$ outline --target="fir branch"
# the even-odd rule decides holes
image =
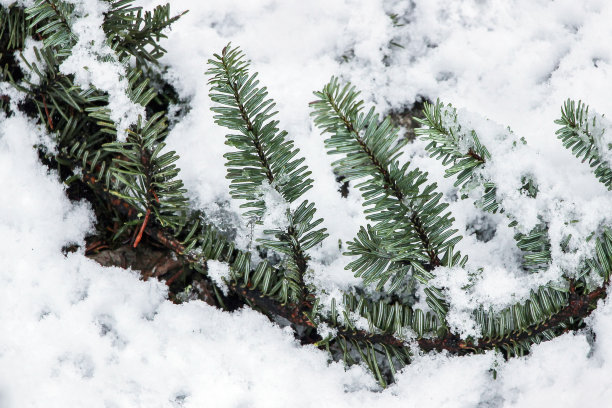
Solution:
[[[455,186],[461,186],[471,177],[475,169],[482,166],[491,157],[486,147],[482,145],[475,131],[463,129],[457,120],[457,112],[451,105],[445,106],[438,100],[435,104],[424,103],[423,119],[416,118],[417,122],[425,126],[415,129],[415,134],[430,142],[425,149],[430,152],[430,156],[442,160],[443,165],[451,165],[445,172],[445,177],[457,175]]]
[[[452,247],[461,239],[451,227],[453,220],[449,213],[443,213],[449,204],[439,202],[443,195],[435,191],[436,183],[425,185],[428,175],[417,169],[409,170],[407,163],[401,167],[397,159],[401,154],[397,131],[388,118],[379,123],[378,116],[372,107],[367,114],[362,113],[363,101],[358,100],[359,93],[349,84],[342,87],[335,77],[319,92],[315,92],[317,100],[311,103],[315,124],[324,132],[332,135],[325,142],[330,154],[342,154],[342,158],[332,163],[336,171],[349,179],[365,179],[358,186],[365,200],[367,218],[375,222],[368,234],[363,228],[357,239],[349,244],[347,255],[361,256],[347,267],[359,275],[368,270],[367,282],[377,280],[379,289],[391,278],[393,286],[400,285],[406,275],[418,274],[421,270],[430,271],[442,264],[441,258],[444,251]],[[378,265],[374,269],[368,268],[374,264]]]
[[[72,77],[60,73],[58,56],[53,48],[45,47],[41,49],[34,48],[36,61],[29,61],[22,56],[21,57],[26,66],[30,71],[29,75],[19,81],[14,78],[11,73],[7,72],[7,81],[17,90],[27,94],[30,101],[34,103],[35,108],[42,123],[47,123],[52,130],[57,130],[57,143],[60,148],[69,146],[76,141],[82,142],[86,139],[90,148],[101,145],[105,141],[109,141],[107,136],[103,135],[101,131],[87,116],[86,110],[97,109],[107,104],[108,99],[106,95],[92,88],[82,89],[74,83]]]
[[[64,56],[68,55],[68,49],[75,44],[78,38],[71,30],[70,24],[75,5],[59,0],[38,0],[33,6],[25,10],[30,29],[36,28],[38,34],[42,35],[44,46],[48,48],[56,48],[63,51]]]
[[[163,32],[182,16],[187,13],[187,11],[171,16],[169,3],[155,7],[153,11],[143,11],[143,7],[133,6],[134,0],[120,0],[111,2],[108,10],[105,14],[104,22],[102,27],[111,45],[119,56],[128,55],[135,58],[137,67],[141,69],[146,70],[149,63],[158,66],[158,60],[167,52],[158,42],[163,38],[168,38]]]
[[[594,112],[589,112],[589,107],[580,101],[576,102],[568,99],[561,109],[561,118],[554,122],[562,127],[556,131],[557,137],[563,142],[563,146],[571,150],[576,157],[589,164],[598,180],[610,190],[612,189],[612,135],[612,124],[605,117]]]
[[[425,147],[431,157],[441,160],[443,165],[448,167],[445,171],[445,177],[456,177],[455,186],[461,187],[464,192],[473,191],[483,191],[482,195],[474,204],[483,210],[491,213],[504,212],[503,206],[497,197],[497,185],[486,176],[485,167],[486,163],[493,160],[487,148],[481,142],[475,130],[466,128],[462,124],[456,109],[451,104],[445,105],[438,100],[434,104],[424,103],[424,119],[415,119],[423,126],[415,130],[416,134],[430,143]],[[514,237],[518,248],[522,251],[522,265],[525,270],[535,272],[548,268],[551,262],[551,245],[545,223],[540,223],[527,233],[516,233]],[[521,189],[526,195],[533,198],[537,197],[537,186],[530,176],[523,176],[523,185]],[[517,226],[519,221],[513,218],[509,218],[511,228]],[[517,142],[524,144],[524,140]]]
[[[422,126],[414,131],[416,135],[429,142],[426,148],[431,157],[441,160],[443,165],[448,167],[445,171],[445,177],[456,176],[455,187],[461,186],[464,190],[471,190],[479,186],[485,187],[482,199],[476,204],[486,211],[494,213],[501,207],[496,198],[496,185],[489,180],[484,180],[476,170],[482,168],[487,161],[491,160],[491,156],[486,146],[482,145],[474,129],[464,129],[459,120],[456,109],[449,104],[445,106],[438,100],[435,104],[425,103],[423,112],[424,119],[416,119]]]
[[[219,105],[212,108],[215,113],[215,123],[241,133],[227,135],[227,144],[237,148],[238,152],[224,155],[228,160],[228,177],[231,181],[232,197],[249,200],[248,208],[253,206],[254,210],[244,215],[262,217],[265,205],[258,197],[258,189],[265,180],[289,202],[293,202],[312,187],[311,173],[303,164],[305,158],[294,158],[300,150],[294,148],[292,141],[286,140],[287,132],[278,130],[278,121],[271,119],[278,113],[272,110],[276,105],[271,99],[267,99],[267,88],[258,88],[257,74],[249,76],[247,63],[241,51],[228,45],[224,48],[221,56],[215,54],[216,59],[207,61],[211,67],[206,73],[211,76],[211,100]]]
[[[570,287],[563,306],[536,321],[520,318],[521,324],[501,335],[492,335],[477,339],[463,340],[451,333],[446,333],[441,336],[417,338],[416,342],[422,351],[446,351],[458,355],[478,353],[493,349],[511,350],[520,344],[528,344],[561,334],[571,329],[575,325],[567,324],[588,317],[595,308],[598,300],[605,298],[609,284],[609,276],[612,269],[612,235],[608,231],[603,246],[595,260],[600,266],[600,272],[607,275],[604,285],[592,291],[580,293],[577,289],[576,281],[570,281]],[[372,322],[381,321],[380,333],[374,333],[340,323],[337,312],[322,320],[339,329],[337,336],[347,340],[403,348],[407,348],[407,343],[397,338],[389,331],[389,327],[401,327],[408,321],[421,313],[397,304],[384,306],[384,303],[378,302],[378,310],[387,311],[376,315]],[[305,314],[310,309],[316,311],[316,306],[306,303],[299,306],[292,303],[282,303],[248,279],[248,283],[230,282],[229,286],[232,291],[265,311],[282,317],[299,326],[313,327],[312,319]],[[190,262],[201,264],[204,271],[207,258],[187,250],[184,244],[165,228],[160,228],[154,223],[149,223],[144,231],[150,237]],[[105,188],[104,183],[91,174],[85,173],[83,179],[118,212],[130,219],[137,217],[138,210],[122,199],[113,195]],[[372,310],[373,304],[365,307],[368,301],[348,294],[349,299],[345,300],[348,310]],[[221,250],[223,260],[238,263],[233,247],[229,250]],[[429,332],[433,326],[428,321],[435,319],[434,315],[423,320],[424,327],[423,334]],[[523,310],[533,310],[533,299],[523,305]],[[539,307],[544,308],[544,300],[538,300]],[[503,321],[499,320],[493,326],[501,327]],[[500,319],[504,312],[498,316],[490,315],[494,319]],[[254,277],[255,271],[246,274]],[[376,323],[372,323],[372,327],[377,328]],[[515,323],[519,322],[513,317]]]
[[[31,13],[30,28],[38,32],[46,46],[37,52],[38,61],[45,61],[47,67],[43,72],[35,62],[26,66],[31,75],[39,75],[41,81],[13,81],[14,86],[27,93],[42,122],[52,124],[60,152],[54,158],[72,171],[65,181],[69,184],[79,177],[92,189],[94,196],[113,209],[126,228],[130,227],[169,249],[196,270],[206,274],[206,261],[214,259],[230,265],[228,284],[231,293],[274,319],[281,315],[295,327],[299,337],[326,324],[337,332],[316,343],[348,362],[364,362],[383,386],[398,368],[410,362],[411,351],[403,339],[415,335],[415,343],[424,351],[439,350],[461,355],[493,349],[503,350],[507,356],[524,354],[532,344],[572,330],[596,307],[596,302],[606,296],[612,267],[612,234],[606,229],[595,238],[595,253],[583,263],[581,272],[568,279],[568,291],[543,287],[533,291],[529,299],[498,312],[474,310],[474,318],[482,330],[481,338],[465,340],[450,332],[444,323],[445,307],[440,290],[427,286],[425,290],[431,311],[420,310],[383,296],[375,301],[361,294],[346,293],[339,306],[332,302],[331,311],[324,311],[304,289],[303,274],[307,267],[307,251],[326,237],[312,203],[295,201],[312,185],[302,159],[272,118],[274,105],[247,70],[240,52],[229,47],[211,64],[220,76],[211,81],[217,104],[217,122],[241,134],[227,136],[238,151],[227,157],[234,193],[251,204],[258,203],[262,184],[277,192],[289,205],[284,226],[265,225],[268,234],[276,238],[261,243],[286,256],[284,261],[274,266],[267,262],[252,263],[250,253],[239,249],[188,209],[173,152],[166,152],[163,141],[166,130],[164,115],[159,111],[130,130],[127,143],[114,143],[114,125],[107,115],[108,96],[94,89],[81,90],[57,70],[72,38],[66,32],[72,12],[66,2],[39,1]],[[413,275],[427,285],[436,265],[462,266],[466,259],[452,250],[456,242],[449,217],[433,184],[426,186],[426,174],[398,164],[400,146],[394,129],[384,120],[381,124],[373,111],[363,114],[354,88],[329,85],[315,104],[319,125],[332,134],[327,143],[332,152],[346,155],[333,165],[350,179],[367,178],[360,186],[366,200],[368,216],[374,225],[363,228],[349,248],[365,263],[351,265],[367,280],[385,270],[399,277],[402,269]],[[599,164],[605,162],[606,148],[590,123],[600,124],[601,117],[593,118],[579,108],[566,107],[560,137],[575,149],[576,155],[587,157],[597,149]],[[465,170],[483,167],[491,158],[476,143],[458,156],[453,153],[462,144],[438,140],[435,148],[455,167],[452,174],[461,176]],[[154,95],[143,72],[129,71],[131,99],[146,106]],[[519,239],[523,252],[536,254],[547,225]],[[147,46],[147,38],[159,39],[152,29],[125,50],[126,58],[135,57]],[[124,0],[113,3],[119,14],[130,15],[131,0]],[[130,22],[120,17],[110,25],[109,35]],[[254,215],[265,216],[266,205],[249,207]],[[538,188],[527,179],[524,190],[535,196]],[[484,184],[491,192],[488,203],[493,206],[495,186]],[[593,290],[589,283],[598,278],[603,284]],[[139,58],[155,58],[161,48]],[[164,10],[160,16],[163,25],[170,15]]]
[[[286,203],[285,220],[281,221],[282,226],[264,231],[276,239],[257,239],[264,246],[286,256],[286,272],[282,292],[285,300],[292,298],[300,301],[308,297],[303,277],[307,269],[308,256],[305,251],[320,243],[328,235],[325,228],[313,230],[323,219],[313,221],[314,205],[305,200],[293,211],[289,206],[312,187],[312,179],[308,177],[311,173],[303,163],[305,158],[296,158],[300,149],[295,149],[292,141],[286,139],[287,132],[278,130],[278,121],[271,118],[278,112],[271,111],[275,105],[267,96],[266,88],[258,88],[257,74],[249,75],[247,62],[243,61],[243,52],[228,45],[223,50],[221,55],[215,54],[215,60],[209,60],[210,69],[206,73],[212,76],[210,99],[219,105],[212,108],[216,123],[240,134],[227,134],[227,143],[239,151],[225,154],[232,197],[247,200],[241,207],[253,208],[244,213],[244,217],[254,217],[256,222],[265,224],[266,206],[265,197],[269,188],[279,194]]]
[[[140,117],[134,131],[128,131],[126,142],[115,142],[103,145],[103,149],[116,155],[109,170],[117,188],[112,190],[112,194],[119,196],[139,209],[140,213],[145,215],[145,225],[149,214],[153,214],[162,227],[167,225],[178,230],[184,224],[187,211],[187,200],[184,195],[186,191],[181,181],[177,179],[179,169],[173,164],[179,159],[174,151],[162,153],[166,143],[161,142],[165,138],[167,125],[162,113],[157,113],[144,123]]]

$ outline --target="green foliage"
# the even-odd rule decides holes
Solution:
[[[31,30],[27,25],[23,23],[25,19],[24,9],[15,5],[12,5],[7,8],[0,8],[0,55],[5,53],[23,48],[27,37],[31,34]]]
[[[379,290],[390,280],[392,290],[406,283],[406,278],[414,275],[423,282],[429,279],[425,272],[443,264],[441,258],[445,251],[451,250],[461,238],[452,227],[453,218],[445,211],[449,204],[441,202],[442,194],[436,191],[436,183],[427,184],[427,174],[417,169],[410,169],[409,163],[399,164],[401,144],[398,139],[398,131],[387,117],[382,123],[372,107],[366,114],[362,111],[363,101],[358,100],[359,93],[349,84],[341,86],[335,77],[321,91],[315,93],[317,100],[311,104],[315,123],[323,132],[332,135],[324,142],[330,154],[338,154],[343,156],[333,163],[335,170],[349,180],[364,179],[357,186],[364,196],[367,218],[375,224],[361,229],[356,239],[348,244],[349,250],[346,254],[359,257],[347,266],[358,276],[363,276],[366,283],[376,282]]]
[[[40,1],[25,11],[29,27],[36,30],[43,40],[43,49],[34,49],[37,61],[24,61],[34,77],[12,84],[18,89],[31,97],[40,118],[52,130],[56,130],[58,148],[61,153],[56,159],[60,165],[67,165],[76,160],[82,167],[104,182],[107,190],[138,209],[141,220],[145,225],[150,213],[159,225],[179,231],[185,222],[188,210],[182,182],[177,176],[179,171],[175,164],[178,157],[174,152],[165,152],[166,120],[163,112],[154,113],[147,121],[140,117],[134,128],[128,129],[126,142],[116,142],[117,126],[110,117],[107,94],[93,87],[82,89],[74,84],[72,76],[59,73],[59,65],[69,54],[77,39],[70,27],[70,20],[74,17],[74,5],[61,1]],[[129,68],[128,60],[135,56],[141,67],[146,68],[146,63],[156,63],[163,50],[153,39],[163,38],[161,31],[179,17],[170,17],[169,6],[158,6],[153,13],[145,12],[143,18],[141,8],[131,6],[133,0],[110,3],[105,17],[104,28],[117,54],[116,60],[122,59],[127,69],[127,95],[132,102],[146,107],[157,94],[149,84],[150,80],[141,70]],[[129,220],[117,232],[117,237],[135,223]],[[147,45],[152,45],[154,52],[146,52]],[[138,45],[130,44],[135,37]]]
[[[473,177],[475,168],[483,166],[485,162],[491,158],[489,151],[481,143],[475,131],[465,129],[458,123],[456,110],[450,105],[444,106],[439,100],[434,104],[424,103],[424,119],[415,119],[425,127],[414,130],[417,134],[430,142],[426,148],[431,157],[442,160],[442,164],[449,167],[445,172],[446,177],[456,176],[455,187],[462,186]],[[491,204],[488,200],[482,203],[483,208],[488,208]],[[486,211],[496,212],[496,207]],[[485,196],[491,189],[485,189]]]
[[[174,151],[162,152],[166,146],[162,141],[166,134],[166,121],[161,112],[152,116],[145,124],[140,118],[134,131],[129,131],[126,142],[115,142],[103,145],[104,150],[115,154],[111,168],[111,175],[119,189],[112,188],[111,193],[120,197],[141,211],[143,215],[148,212],[153,214],[162,227],[170,227],[177,230],[184,224],[187,211],[187,200],[184,195],[186,191],[181,180],[177,178],[179,170],[174,163],[179,159]]]
[[[218,105],[213,108],[216,123],[237,133],[228,134],[226,143],[238,150],[224,155],[227,160],[228,174],[232,197],[247,201],[240,207],[253,208],[243,214],[266,227],[275,227],[264,231],[276,239],[258,239],[261,245],[283,255],[286,271],[283,295],[287,294],[293,299],[302,299],[305,291],[303,277],[307,269],[308,256],[305,251],[320,243],[327,235],[324,229],[313,229],[324,220],[320,219],[313,220],[315,209],[306,199],[293,211],[289,206],[312,187],[312,179],[308,177],[311,173],[303,163],[304,157],[297,157],[299,149],[294,148],[293,142],[286,139],[287,132],[279,130],[277,120],[272,119],[276,114],[274,101],[267,98],[267,88],[258,88],[257,75],[248,75],[248,65],[241,51],[228,45],[223,50],[221,55],[215,54],[215,60],[209,60],[210,69],[206,73],[212,76],[210,99]],[[265,219],[267,205],[284,207],[284,220],[271,220],[268,226]],[[277,202],[266,203],[266,197]],[[281,197],[276,197],[268,191],[276,192]]]
[[[497,185],[486,174],[486,164],[493,159],[488,149],[481,142],[475,130],[467,128],[461,123],[456,110],[452,105],[444,105],[439,100],[434,104],[425,103],[424,110],[424,119],[416,119],[423,127],[416,129],[415,133],[430,143],[425,147],[431,157],[441,160],[443,165],[448,167],[445,171],[445,177],[456,177],[454,187],[461,187],[463,194],[463,198],[467,198],[469,192],[476,191],[482,192],[480,198],[473,203],[484,211],[494,213],[499,212],[504,213],[503,205],[499,201],[497,197]],[[547,269],[551,261],[550,243],[546,226],[542,223],[537,226],[527,233],[516,232],[515,237],[517,246],[522,252],[524,269],[532,272]],[[529,176],[523,176],[522,192],[533,199],[537,196],[537,184]],[[510,226],[516,226],[520,223],[514,218],[509,218]],[[514,146],[526,144],[523,140],[516,140]]]
[[[87,144],[92,148],[99,148],[103,143],[112,141],[106,133],[111,133],[108,103],[108,95],[94,88],[82,89],[73,82],[72,75],[66,75],[59,72],[59,66],[71,53],[71,49],[77,41],[77,37],[70,28],[70,22],[75,16],[74,4],[55,0],[38,0],[34,6],[25,10],[21,26],[33,31],[43,42],[43,49],[34,48],[36,61],[28,61],[21,55],[32,76],[19,82],[8,72],[8,79],[18,90],[27,94],[35,106],[41,121],[48,124],[50,130],[60,130],[61,137],[58,144],[63,147],[75,141],[84,142],[82,135],[88,134]],[[103,27],[109,38],[109,45],[117,52],[114,60],[119,61],[126,67],[128,84],[128,95],[133,102],[146,107],[156,94],[149,84],[149,78],[143,78],[142,70],[149,71],[149,64],[157,65],[157,60],[163,53],[163,48],[155,41],[164,37],[162,31],[181,16],[170,17],[169,5],[155,7],[153,12],[142,13],[142,8],[133,6],[133,0],[124,0],[116,2],[109,2],[109,10],[106,14]],[[129,61],[133,56],[136,60],[139,69],[129,68]]]
[[[33,7],[26,9],[27,18],[30,29],[33,29],[42,37],[45,48],[56,48],[64,51],[63,56],[68,56],[67,49],[78,40],[77,35],[72,32],[70,28],[72,17],[75,7],[73,4],[59,0],[37,0]]]
[[[60,130],[59,145],[64,146],[74,139],[82,139],[81,132],[87,125],[86,110],[107,104],[107,96],[93,88],[83,89],[75,85],[72,78],[59,72],[59,66],[61,62],[54,48],[46,47],[40,50],[35,48],[36,61],[28,61],[22,56],[23,60],[30,71],[30,78],[25,77],[22,81],[16,82],[10,75],[9,80],[16,89],[26,94],[34,106],[42,123],[46,123],[50,130]],[[97,133],[90,130],[87,133],[91,144],[101,136]]]
[[[231,181],[232,197],[249,201],[243,207],[256,209],[245,213],[245,216],[255,216],[259,218],[263,216],[265,205],[259,190],[266,181],[288,202],[293,202],[312,187],[311,173],[303,163],[305,158],[295,158],[299,150],[294,148],[292,141],[286,139],[287,132],[278,130],[278,121],[272,119],[277,113],[274,109],[275,103],[267,97],[267,88],[258,88],[257,74],[250,76],[241,51],[228,45],[223,51],[221,56],[215,54],[215,60],[208,60],[211,67],[206,73],[211,76],[211,100],[219,105],[212,108],[216,114],[215,119],[216,123],[238,133],[227,135],[227,144],[236,148],[239,151],[226,154],[228,170],[228,177]]]
[[[143,11],[141,7],[133,6],[133,0],[121,0],[117,1],[109,1],[109,8],[102,27],[108,38],[109,43],[119,56],[127,55],[135,58],[137,67],[146,71],[148,64],[158,65],[157,61],[166,51],[159,42],[163,38],[167,38],[163,31],[169,27],[188,11],[172,16],[169,4],[157,6],[153,11]]]
[[[561,118],[554,122],[562,126],[556,133],[558,137],[566,148],[570,149],[576,157],[588,162],[598,180],[606,186],[609,190],[612,189],[612,172],[610,161],[605,157],[606,153],[609,156],[612,149],[607,140],[611,140],[607,133],[611,131],[609,122],[603,116],[589,111],[589,107],[580,101],[576,102],[568,99],[563,106]]]
[[[159,44],[159,40],[167,36],[162,32],[180,18],[184,13],[175,16],[171,16],[169,4],[157,6],[153,11],[147,11],[143,12],[142,7],[134,6],[134,0],[122,0],[116,1],[106,0],[108,7],[102,27],[107,37],[107,43],[115,50],[120,60],[125,55],[135,58],[137,64],[140,69],[146,69],[149,63],[156,64],[158,59],[165,53],[165,49]],[[34,29],[43,39],[44,47],[65,50],[75,43],[79,39],[70,29],[71,21],[74,17],[75,7],[72,3],[60,0],[37,0],[34,6],[25,11],[28,15],[29,29]],[[64,52],[64,57],[70,54]]]

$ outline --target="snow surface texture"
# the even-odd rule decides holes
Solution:
[[[0,179],[6,193],[0,196],[0,275],[0,326],[6,335],[0,336],[0,407],[43,406],[141,407],[409,406],[456,407],[607,406],[612,399],[612,305],[603,303],[589,320],[597,341],[588,333],[569,334],[535,347],[529,357],[502,362],[494,353],[465,357],[423,355],[399,374],[397,383],[377,394],[374,379],[360,366],[345,371],[341,364],[328,364],[325,352],[296,344],[291,334],[249,309],[229,315],[197,301],[177,306],[167,301],[163,283],[140,281],[136,272],[101,267],[78,252],[64,257],[61,246],[81,242],[92,221],[88,206],[68,202],[55,175],[46,173],[31,146],[45,138],[42,131],[18,116],[0,120]],[[568,190],[607,211],[607,195],[588,170],[554,139],[554,122],[566,97],[584,100],[601,113],[612,113],[611,60],[612,13],[612,4],[606,1],[434,1],[263,1],[259,2],[174,0],[173,11],[191,10],[168,33],[166,44],[170,79],[192,110],[177,120],[166,142],[181,155],[181,174],[195,203],[246,239],[237,204],[230,201],[223,160],[225,130],[213,124],[204,62],[230,41],[244,49],[277,104],[282,127],[289,131],[313,172],[315,185],[306,198],[313,200],[331,235],[313,255],[314,280],[333,291],[359,282],[345,271],[338,244],[352,238],[363,220],[360,197],[354,192],[341,199],[319,132],[310,123],[308,101],[334,73],[352,81],[381,111],[408,106],[420,96],[441,100],[508,126],[537,150],[550,173],[560,178]],[[511,231],[502,231],[487,245],[468,235],[460,244],[473,263],[491,266],[472,294],[496,302],[510,301],[503,296],[521,296],[520,280],[503,274],[504,257],[500,249],[513,238]],[[444,167],[426,157],[422,141],[406,147],[414,165],[426,170],[449,192],[452,180],[443,181]],[[121,96],[121,85],[112,81],[120,71],[103,75],[81,71],[76,60],[72,69],[86,81]],[[457,202],[452,209],[459,226],[467,225],[475,215],[470,202]],[[98,35],[94,22],[102,10],[96,1],[79,2],[92,7],[80,33]],[[99,41],[79,46],[85,58],[105,51]],[[453,296],[460,308],[474,300]],[[468,276],[457,276],[456,285],[466,284]],[[163,2],[142,0],[146,8]],[[497,369],[497,380],[492,379],[491,368]]]

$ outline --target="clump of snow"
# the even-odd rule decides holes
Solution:
[[[222,290],[223,294],[227,296],[229,292],[229,289],[227,285],[227,281],[231,278],[229,265],[226,263],[213,260],[208,260],[206,264],[207,264],[207,274],[220,289]]]
[[[481,406],[488,407],[497,407],[496,402],[501,397],[490,391],[494,384],[493,377],[491,371],[499,362],[500,358],[493,351],[484,354],[471,356],[462,359],[441,354],[435,355],[415,355],[409,368],[399,373],[397,377],[397,384],[392,385],[387,391],[398,396],[398,405],[411,406],[451,407],[473,408]],[[383,405],[385,396],[383,393],[379,403]]]
[[[612,165],[612,123],[605,116],[592,111],[586,111],[584,121],[588,128],[588,134],[581,130],[579,134],[588,147],[589,145],[594,144],[596,151],[602,162],[608,165],[608,167]]]
[[[262,219],[260,220],[264,229],[271,229],[286,230],[289,225],[288,212],[290,209],[290,205],[274,186],[266,181],[265,180],[259,190],[259,196],[265,203],[265,210]]]
[[[440,112],[441,120],[442,118],[441,124],[443,128],[448,129],[450,135],[453,139],[453,142],[461,152],[467,152],[475,146],[474,139],[472,132],[474,130],[467,128],[467,129],[463,127],[459,120],[456,109],[450,104],[441,107]]]
[[[25,61],[32,65],[36,65],[40,73],[45,72],[46,64],[45,59],[37,59],[35,49],[41,50],[43,47],[43,42],[35,40],[31,38],[26,38],[25,44],[23,50],[15,52],[15,58],[25,75],[32,84],[37,85],[40,83],[40,77],[32,70],[28,66]]]
[[[5,96],[3,97],[8,97],[9,101],[8,105],[11,111],[14,111],[18,109],[20,103],[24,101],[26,97],[25,93],[21,92],[16,89],[10,84],[6,82],[0,82],[0,95]]]
[[[354,327],[359,330],[370,331],[370,324],[369,324],[367,319],[356,312],[352,312],[347,313],[349,321],[349,322],[344,321],[344,324],[350,323],[351,326]]]
[[[466,269],[457,267],[451,268],[440,267],[436,271],[436,277],[429,282],[434,286],[441,287],[446,296],[449,300],[449,308],[446,318],[448,324],[453,333],[459,334],[461,338],[473,337],[478,338],[480,334],[480,328],[476,322],[472,313],[475,308],[479,306],[471,289],[474,285],[473,278]]]
[[[125,65],[118,61],[117,55],[108,44],[102,26],[104,19],[104,14],[109,8],[109,4],[96,0],[74,0],[75,9],[71,26],[71,30],[78,38],[77,43],[72,47],[70,56],[60,65],[60,72],[74,75],[74,82],[84,89],[93,86],[100,90],[108,93],[110,116],[117,128],[117,136],[120,141],[124,141],[129,127],[137,122],[139,116],[145,117],[145,112],[143,107],[131,101],[127,93],[128,83]]]
[[[337,329],[335,328],[330,327],[328,324],[324,323],[319,323],[317,326],[317,333],[324,339],[333,338],[337,336]]]

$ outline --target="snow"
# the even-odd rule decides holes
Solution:
[[[60,72],[67,74],[74,74],[76,83],[86,90],[91,84],[97,89],[108,92],[108,107],[110,111],[110,117],[116,125],[118,139],[125,142],[127,129],[138,120],[138,116],[145,116],[144,108],[132,102],[127,94],[128,84],[126,68],[118,59],[117,55],[106,42],[106,37],[102,28],[105,13],[108,9],[108,4],[94,0],[80,0],[74,2],[76,18],[71,22],[71,28],[78,38],[76,45],[72,49],[71,55],[60,65]]]
[[[33,65],[35,64],[38,68],[40,72],[44,72],[47,63],[43,60],[38,60],[36,57],[35,48],[39,50],[43,47],[42,41],[37,41],[31,38],[27,38],[25,42],[24,48],[22,52],[24,58],[18,58],[17,61],[19,64],[22,71],[26,73],[26,76],[30,82],[36,85],[40,84],[40,78],[35,72],[30,70],[25,62],[26,61]]]
[[[258,193],[259,199],[263,200],[266,204],[265,210],[261,220],[259,220],[265,229],[272,229],[284,231],[289,227],[289,222],[288,213],[290,210],[290,203],[285,200],[276,187],[265,180]],[[277,183],[276,179],[273,184]]]
[[[228,265],[229,264],[213,260],[209,260],[207,263],[207,274],[213,281],[221,290],[227,297],[229,289],[226,282],[230,277],[230,270]]]
[[[601,157],[601,161],[609,165],[612,164],[612,124],[606,117],[590,110],[585,112],[584,122],[588,125],[588,134],[582,131],[580,133],[580,138],[590,145],[593,144],[599,157]]]
[[[341,291],[360,282],[344,269],[343,250],[364,222],[362,200],[352,183],[347,199],[341,197],[320,135],[308,116],[312,93],[338,73],[364,91],[362,95],[380,111],[406,108],[421,97],[453,104],[468,127],[473,127],[494,158],[485,175],[501,182],[504,204],[527,231],[541,218],[549,224],[554,263],[546,272],[526,276],[516,268],[513,234],[505,215],[482,215],[468,199],[450,203],[457,228],[472,226],[475,221],[498,226],[495,235],[486,243],[469,234],[459,244],[462,253],[471,255],[467,270],[439,270],[439,281],[452,295],[451,323],[465,336],[476,333],[465,313],[479,303],[498,308],[527,296],[530,289],[570,272],[593,247],[584,237],[609,222],[610,195],[591,174],[588,165],[575,159],[554,136],[562,103],[568,98],[581,99],[602,115],[612,113],[612,45],[600,39],[611,37],[612,4],[605,1],[462,0],[450,3],[442,0],[288,1],[262,0],[257,2],[173,0],[173,12],[191,10],[174,25],[164,43],[169,78],[191,110],[177,119],[166,142],[181,155],[179,167],[194,206],[205,210],[207,218],[247,239],[251,226],[239,217],[239,203],[230,199],[223,154],[231,148],[224,144],[225,129],[214,125],[208,95],[205,61],[229,42],[241,46],[277,104],[281,128],[285,128],[309,164],[315,186],[303,197],[315,202],[330,236],[311,255],[309,280],[322,289],[324,305],[341,297]],[[32,145],[49,142],[45,132],[20,115],[0,119],[0,179],[4,193],[0,197],[0,328],[0,407],[42,406],[161,407],[390,406],[506,407],[559,406],[607,406],[612,396],[612,300],[608,296],[588,320],[591,329],[568,334],[533,347],[531,356],[504,361],[494,353],[462,357],[434,354],[416,355],[412,364],[398,373],[397,382],[381,392],[366,368],[329,364],[326,352],[298,344],[291,333],[249,309],[227,314],[196,300],[178,306],[168,301],[165,284],[153,280],[141,281],[137,272],[100,266],[83,256],[84,237],[94,223],[88,204],[69,202],[57,175],[41,166]],[[109,91],[113,118],[123,130],[142,112],[126,96],[125,70],[104,42],[99,25],[105,3],[92,0],[78,0],[80,15],[72,24],[80,39],[61,71],[75,74],[79,84]],[[441,164],[427,157],[422,140],[406,146],[406,157],[436,180],[447,198],[456,193]],[[515,192],[523,174],[532,175],[538,182],[540,202]],[[281,224],[285,206],[278,200],[265,216]],[[509,148],[505,140],[525,137],[528,147]],[[228,272],[225,264],[211,264],[214,277],[222,278]],[[561,238],[572,233],[568,252],[560,251]],[[81,249],[63,256],[62,247],[76,243]],[[146,9],[163,1],[141,0]],[[606,150],[607,137],[597,147]],[[334,335],[324,325],[321,334]],[[31,57],[32,41],[24,52]]]
[[[297,344],[290,330],[279,328],[262,315],[249,309],[226,314],[202,302],[175,305],[167,300],[165,284],[154,280],[142,281],[136,272],[103,267],[85,257],[82,249],[66,256],[61,253],[62,246],[75,242],[82,244],[84,235],[91,227],[91,212],[86,204],[69,202],[55,174],[46,172],[31,146],[38,141],[39,130],[21,116],[0,121],[0,176],[8,194],[0,195],[0,234],[4,239],[0,251],[1,300],[0,319],[4,334],[0,339],[0,403],[4,407],[90,406],[95,407],[192,407],[212,404],[217,407],[354,406],[384,403],[390,406],[403,406],[406,401],[455,401],[464,405],[479,398],[479,387],[488,381],[488,358],[478,357],[468,370],[456,367],[464,373],[458,385],[475,387],[466,395],[459,387],[442,396],[427,391],[417,393],[411,377],[406,377],[407,388],[395,386],[381,393],[373,392],[378,386],[362,366],[347,370],[339,363],[328,364],[326,352]],[[437,367],[445,363],[437,356],[430,364],[425,356],[418,367],[427,373],[420,381],[439,375]],[[450,379],[456,372],[456,368],[449,367],[441,372]]]

